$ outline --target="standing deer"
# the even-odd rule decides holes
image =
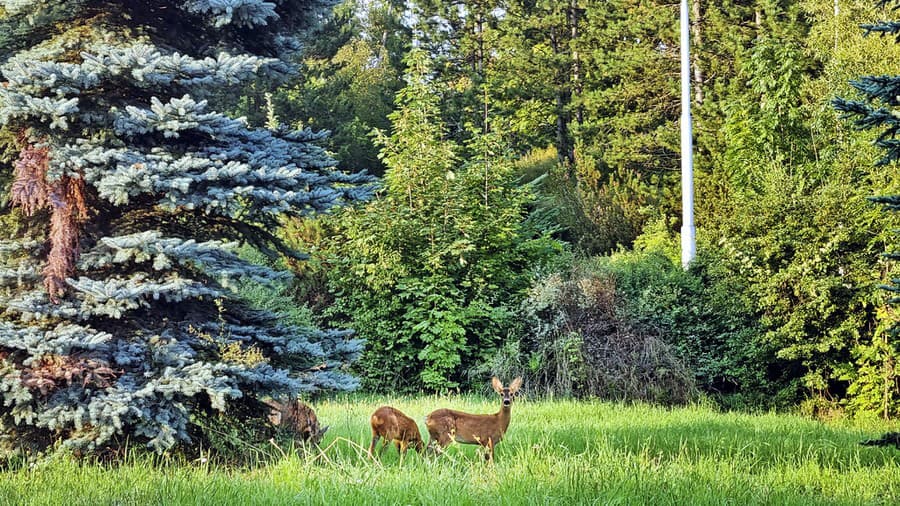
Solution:
[[[389,441],[393,442],[397,447],[400,454],[404,454],[409,446],[413,446],[420,453],[424,451],[424,445],[417,425],[414,420],[395,408],[388,406],[381,406],[371,415],[370,422],[372,430],[372,439],[368,451],[369,457],[373,458],[374,449],[379,439],[384,438],[379,454],[383,451]]]
[[[443,451],[453,440],[466,444],[477,444],[487,449],[486,459],[493,462],[494,448],[502,439],[509,426],[512,400],[522,384],[522,377],[516,377],[508,387],[504,387],[498,377],[492,377],[492,387],[502,398],[502,405],[500,411],[495,414],[473,414],[447,409],[438,409],[429,414],[426,419],[426,425],[430,435],[429,447],[437,451]],[[433,448],[436,443],[440,448]]]

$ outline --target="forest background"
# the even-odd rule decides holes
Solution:
[[[810,414],[895,418],[900,408],[898,343],[889,330],[899,319],[880,286],[889,281],[893,266],[883,253],[896,243],[897,218],[866,199],[900,191],[897,164],[875,165],[884,155],[873,143],[880,132],[859,132],[832,107],[835,96],[858,97],[850,82],[862,76],[900,74],[900,53],[892,37],[866,36],[860,25],[891,17],[892,9],[863,1],[692,2],[692,66],[696,161],[698,258],[685,273],[679,263],[680,189],[677,3],[649,1],[463,1],[343,2],[306,52],[301,80],[272,94],[245,93],[243,113],[263,125],[266,111],[290,122],[330,130],[329,145],[344,168],[368,170],[384,178],[380,197],[364,206],[286,225],[282,233],[313,259],[299,267],[294,296],[309,308],[311,318],[356,329],[368,345],[354,368],[366,389],[385,392],[470,388],[490,373],[524,372],[532,392],[674,403],[705,396],[728,408],[797,407]]]
[[[318,27],[303,31],[298,73],[275,73],[210,93],[210,101],[271,136],[264,142],[318,142],[348,174],[366,170],[379,178],[371,199],[346,189],[369,180],[333,175],[328,183],[357,205],[316,209],[328,213],[278,213],[278,199],[268,194],[252,234],[238,227],[240,267],[255,279],[269,276],[244,264],[289,268],[296,276],[285,284],[236,283],[237,302],[209,302],[217,293],[184,293],[205,301],[193,317],[206,316],[209,325],[193,330],[244,382],[313,394],[335,389],[360,389],[377,394],[482,390],[489,375],[523,375],[529,393],[675,404],[707,399],[726,409],[795,409],[814,416],[895,419],[900,413],[900,344],[895,331],[900,318],[883,287],[897,272],[887,253],[896,245],[897,213],[886,213],[869,198],[900,193],[900,170],[875,143],[881,131],[859,131],[833,107],[835,97],[859,97],[850,82],[864,75],[900,75],[900,47],[891,36],[866,35],[859,25],[890,17],[897,12],[869,1],[692,1],[692,63],[698,257],[685,271],[679,262],[680,178],[677,4],[654,0],[348,0],[317,14]],[[311,336],[312,346],[279,331],[266,338],[265,354],[283,349],[306,356],[302,362],[272,362],[302,370],[338,370],[301,386],[258,369],[268,358],[219,337],[251,332],[234,323],[262,309],[288,314],[292,325],[340,330]],[[38,151],[6,128],[0,186],[14,186],[16,159]],[[153,257],[139,241],[109,245],[93,267]],[[83,362],[84,386],[108,387],[117,373]],[[2,224],[11,231],[31,226],[10,200],[2,200]],[[5,375],[4,394],[25,406],[18,376]],[[233,392],[218,384],[208,388],[213,409]],[[114,225],[120,231],[155,217],[127,215]],[[10,305],[4,319],[27,322],[30,312]],[[166,228],[197,231],[210,222],[172,222]],[[288,137],[281,125],[331,134]],[[179,437],[146,429],[162,449]],[[27,414],[3,411],[4,423],[31,423]],[[9,366],[13,352],[1,351],[5,366],[32,371],[30,359]],[[162,103],[200,114],[206,103]],[[237,258],[214,257],[207,266],[238,265]],[[16,44],[13,33],[0,41],[7,58]],[[245,209],[235,205],[223,219],[243,220]],[[40,346],[10,339],[9,349]],[[5,293],[15,293],[15,277],[6,277]],[[193,384],[177,386],[190,397],[198,393]]]

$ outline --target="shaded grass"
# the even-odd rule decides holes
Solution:
[[[416,420],[424,432],[423,416],[438,406],[493,413],[500,402],[472,397],[426,397],[393,399],[354,397],[316,403],[319,420],[331,426],[320,451],[308,453],[289,452],[269,464],[245,470],[216,468],[206,463],[171,463],[162,458],[134,456],[119,466],[84,465],[65,459],[0,473],[0,504],[353,504],[637,504],[900,504],[900,452],[892,448],[861,447],[857,442],[897,427],[880,426],[827,425],[789,415],[719,413],[704,407],[669,409],[643,405],[564,401],[518,401],[513,408],[511,429],[496,451],[496,465],[485,464],[477,447],[453,444],[441,458],[426,458],[411,452],[401,460],[395,450],[388,447],[379,463],[365,457],[369,439],[368,417],[380,404],[394,405]]]

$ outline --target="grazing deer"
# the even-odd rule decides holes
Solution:
[[[296,399],[284,403],[274,400],[263,401],[270,409],[268,419],[273,425],[287,430],[306,443],[318,444],[329,427],[320,428],[316,415],[312,408]]]
[[[409,446],[413,446],[417,452],[424,452],[424,445],[418,427],[414,420],[395,408],[388,406],[381,406],[371,415],[370,422],[372,430],[372,439],[368,451],[369,457],[373,459],[373,453],[378,440],[383,438],[382,444],[379,454],[383,451],[389,441],[393,442],[401,455],[406,452]]]
[[[494,446],[501,441],[509,426],[512,400],[522,384],[522,377],[516,377],[508,387],[504,387],[497,377],[492,377],[492,387],[502,398],[502,405],[499,412],[491,415],[485,414],[473,414],[447,409],[438,409],[429,414],[426,419],[426,425],[430,435],[429,446],[436,451],[443,451],[453,440],[466,444],[477,444],[487,449],[486,459],[493,462]],[[441,448],[434,448],[435,443]]]

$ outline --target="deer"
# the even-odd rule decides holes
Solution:
[[[401,456],[405,453],[410,445],[419,453],[424,452],[424,445],[416,422],[397,409],[390,406],[381,406],[369,417],[372,431],[372,439],[368,451],[369,458],[374,458],[373,453],[378,440],[383,438],[382,444],[379,455],[383,452],[389,441],[395,444]]]
[[[270,409],[267,417],[270,423],[276,427],[286,429],[305,443],[318,444],[329,427],[327,426],[320,428],[316,415],[312,408],[296,399],[285,402],[274,400],[263,401]]]
[[[500,411],[494,414],[474,414],[443,408],[431,412],[426,418],[426,424],[430,437],[428,446],[436,453],[441,453],[453,441],[466,444],[477,444],[486,449],[485,459],[492,463],[494,459],[494,448],[503,438],[509,426],[512,401],[522,384],[522,377],[515,378],[509,386],[505,388],[497,377],[492,377],[492,387],[502,398],[502,405]]]

